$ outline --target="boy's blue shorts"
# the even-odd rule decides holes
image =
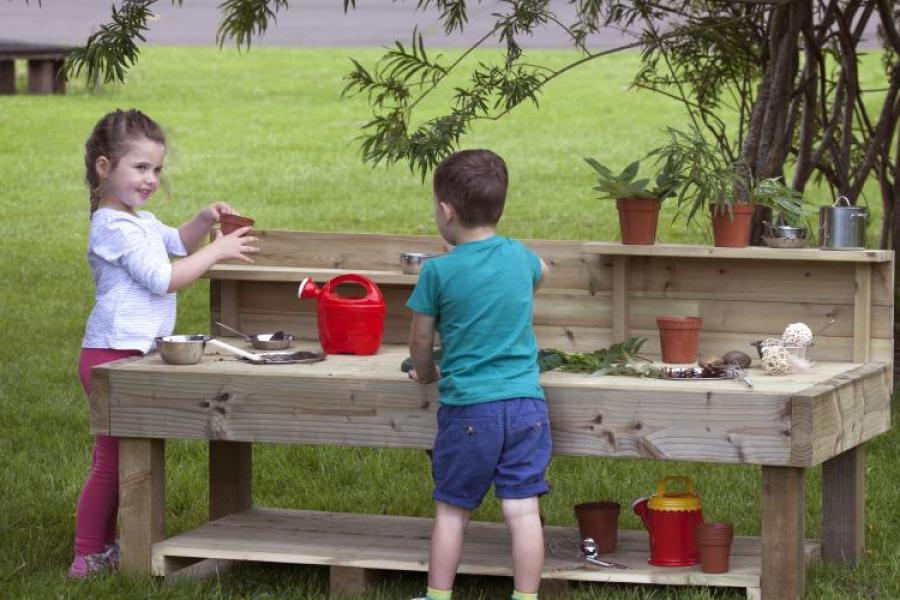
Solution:
[[[513,398],[504,400],[465,406],[453,406],[441,405],[438,412],[438,433],[433,447],[432,472],[435,486],[433,499],[470,510],[477,508],[493,482],[496,496],[502,499],[522,499],[542,495],[550,490],[544,476],[551,455],[551,436],[546,402],[536,398]]]

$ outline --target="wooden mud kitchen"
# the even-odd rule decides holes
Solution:
[[[851,564],[862,558],[864,540],[864,443],[889,429],[892,384],[894,259],[892,251],[788,250],[756,247],[737,249],[679,245],[627,246],[616,243],[532,240],[527,242],[552,268],[535,299],[534,324],[540,347],[589,352],[634,335],[649,338],[643,352],[658,359],[657,315],[702,315],[701,350],[720,354],[780,332],[788,322],[804,321],[815,330],[835,320],[815,341],[812,369],[776,378],[751,367],[752,389],[735,380],[682,381],[550,371],[541,375],[550,410],[555,454],[743,464],[762,467],[761,537],[736,537],[728,573],[705,575],[698,567],[649,566],[646,531],[620,531],[619,549],[608,558],[630,569],[602,569],[547,554],[543,577],[550,583],[571,580],[747,588],[748,598],[793,599],[803,596],[807,563],[819,558]],[[253,442],[429,449],[434,441],[437,388],[413,384],[398,367],[406,355],[410,315],[404,304],[418,278],[399,271],[401,252],[443,252],[437,237],[260,231],[261,253],[254,265],[218,265],[209,272],[211,322],[219,321],[250,333],[282,329],[301,337],[301,348],[317,349],[316,303],[297,300],[298,282],[307,276],[320,283],[345,272],[361,273],[379,284],[387,304],[384,346],[373,356],[332,356],[316,364],[259,366],[208,350],[201,363],[187,366],[166,365],[156,353],[94,368],[92,376],[91,432],[120,437],[120,524],[123,570],[160,575],[202,575],[236,560],[325,565],[331,568],[332,596],[360,589],[375,570],[426,571],[431,519],[254,507],[251,484]],[[209,523],[165,539],[165,439],[209,440]],[[467,535],[461,574],[511,575],[508,537],[503,523],[472,522]],[[823,467],[822,541],[805,540],[804,476],[807,468]],[[546,542],[578,547],[578,530],[570,527],[546,527]],[[360,536],[379,540],[377,547],[359,543]]]

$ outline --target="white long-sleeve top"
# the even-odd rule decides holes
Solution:
[[[136,349],[146,353],[153,347],[155,337],[171,334],[174,328],[176,313],[176,293],[168,293],[172,270],[170,256],[185,256],[187,252],[177,230],[162,223],[150,212],[142,211],[135,214],[101,207],[92,215],[87,254],[96,288],[96,303],[88,320],[82,348]]]

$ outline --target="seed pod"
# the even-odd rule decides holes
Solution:
[[[752,362],[750,356],[743,352],[734,350],[724,354],[724,360],[725,364],[735,365],[744,368],[748,368]]]

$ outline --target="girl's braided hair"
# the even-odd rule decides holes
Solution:
[[[101,181],[96,169],[96,161],[101,156],[107,157],[114,169],[121,157],[128,152],[129,144],[142,138],[165,145],[166,141],[164,133],[158,124],[142,112],[136,109],[124,110],[118,109],[107,114],[98,121],[85,144],[85,179],[89,189],[91,215],[98,209],[101,196]]]

